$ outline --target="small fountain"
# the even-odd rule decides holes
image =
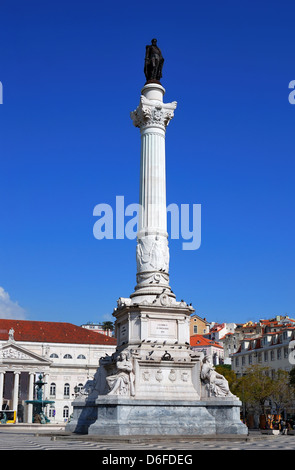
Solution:
[[[25,403],[28,404],[32,404],[33,406],[33,423],[36,423],[45,424],[50,422],[49,418],[45,415],[44,410],[46,406],[46,405],[56,403],[53,401],[47,400],[43,400],[43,392],[42,388],[45,384],[46,383],[42,381],[43,377],[41,373],[38,378],[39,380],[35,383],[37,387],[36,392],[36,399],[30,400],[26,400]]]

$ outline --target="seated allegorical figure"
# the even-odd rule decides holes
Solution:
[[[201,378],[202,382],[206,385],[213,396],[220,397],[235,397],[230,391],[228,383],[224,376],[218,373],[210,361],[210,356],[206,355],[203,359],[201,369]]]
[[[134,376],[132,363],[128,351],[122,351],[118,356],[116,362],[117,373],[113,375],[106,377],[106,380],[110,390],[108,395],[122,395],[129,396],[127,395],[135,396],[134,383]]]

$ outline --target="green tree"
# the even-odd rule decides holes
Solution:
[[[112,331],[114,330],[114,326],[113,322],[109,321],[103,321],[101,325],[103,330],[105,331],[108,330]]]
[[[286,371],[282,370],[278,370],[272,380],[272,391],[270,397],[272,404],[273,408],[275,408],[276,414],[282,414],[282,412],[292,405],[292,402],[294,398],[294,390],[290,382],[290,374]]]
[[[289,373],[289,381],[290,385],[294,388],[295,391],[295,367],[293,367]]]
[[[266,401],[269,400],[273,390],[273,386],[272,379],[268,376],[269,368],[256,365],[247,369],[245,375],[239,378],[235,387],[235,394],[240,398],[244,405],[244,409],[249,410],[249,408],[256,409],[259,414],[266,415]]]
[[[232,392],[240,398],[243,403],[243,408],[244,414],[251,409],[251,411],[256,410],[260,415],[264,415],[264,420],[266,420],[266,412],[269,411],[270,406],[275,412],[275,414],[282,414],[282,412],[292,406],[292,401],[294,398],[294,390],[291,385],[291,381],[290,374],[283,370],[279,370],[270,378],[270,368],[257,365],[255,365],[245,371],[245,375],[237,379],[235,383],[233,383]],[[295,377],[295,373],[293,373],[293,377]]]

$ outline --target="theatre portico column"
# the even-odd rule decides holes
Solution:
[[[33,400],[34,396],[34,384],[35,374],[34,372],[30,372],[29,375],[29,389],[28,400]],[[32,423],[33,421],[33,406],[32,404],[28,404],[27,417],[27,421],[28,423]]]
[[[13,404],[12,409],[16,411],[17,411],[18,404],[19,386],[19,381],[20,371],[14,371],[14,378],[13,395]]]
[[[3,397],[4,381],[4,376],[5,372],[1,371],[0,372],[0,410],[2,410],[3,401]]]

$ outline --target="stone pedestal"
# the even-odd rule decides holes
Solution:
[[[117,352],[112,356],[102,358],[94,380],[89,385],[88,393],[76,399],[74,403],[74,415],[66,427],[66,431],[85,434],[121,436],[136,435],[147,435],[151,436],[164,435],[207,435],[230,434],[247,435],[248,429],[240,420],[241,401],[229,392],[226,381],[221,377],[214,379],[214,368],[203,358],[203,354],[192,351],[188,342],[190,308],[181,304],[177,307],[122,305],[115,310],[118,343]]]
[[[151,305],[141,305],[133,304],[127,305],[121,302],[114,312],[118,345],[117,349],[118,353],[125,350],[127,346],[132,358],[134,377],[134,397],[142,399],[156,399],[160,398],[176,400],[183,399],[197,400],[201,397],[197,391],[200,387],[200,372],[199,355],[192,352],[189,343],[189,326],[190,316],[193,310],[183,302],[170,304],[170,297],[160,297]],[[109,361],[105,361],[102,365],[107,369]]]
[[[76,401],[72,420],[66,425],[66,431],[83,434],[107,436],[128,436],[132,435],[143,436],[147,435],[151,436],[164,435],[170,436],[227,435],[247,435],[248,429],[240,420],[240,411],[241,401],[230,399],[199,401],[184,400],[165,400],[161,399],[155,400],[137,400],[116,396],[102,396],[92,401]]]

